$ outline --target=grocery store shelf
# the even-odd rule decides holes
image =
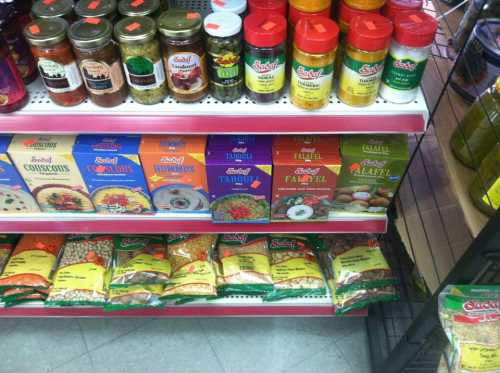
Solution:
[[[373,215],[375,216],[348,214],[331,215],[329,221],[325,222],[291,223],[250,224],[213,224],[208,216],[204,214],[190,215],[186,214],[172,215],[174,214],[138,215],[124,215],[116,216],[112,215],[59,213],[35,213],[31,214],[20,214],[0,215],[0,233],[140,233],[305,233],[385,233],[387,228],[387,217],[383,215]]]
[[[299,109],[292,105],[286,95],[274,103],[266,105],[257,104],[244,97],[237,101],[229,103],[220,102],[209,96],[197,103],[185,104],[177,102],[169,96],[160,104],[149,106],[137,104],[129,98],[120,106],[113,108],[101,108],[88,101],[77,106],[65,108],[52,104],[41,82],[37,81],[28,86],[31,102],[22,110],[9,115],[0,115],[0,133],[123,133],[216,134],[239,133],[249,134],[314,133],[420,133],[425,131],[428,115],[426,103],[421,91],[414,102],[402,105],[392,104],[380,99],[374,104],[365,108],[350,107],[340,102],[335,95],[331,96],[329,106],[317,111],[307,111]]]

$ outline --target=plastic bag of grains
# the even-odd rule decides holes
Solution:
[[[11,253],[15,246],[20,236],[16,235],[0,235],[0,274],[2,273],[5,266],[9,258]]]
[[[386,286],[380,288],[362,289],[358,289],[345,292],[341,294],[336,293],[335,289],[332,289],[332,298],[337,314],[344,314],[352,311],[366,308],[370,304],[385,301],[394,301],[398,299],[398,295],[394,286]]]
[[[111,288],[108,291],[108,296],[107,301],[104,307],[105,311],[114,311],[132,309],[137,308],[158,307],[162,306],[160,299],[164,289],[164,285],[160,285],[130,285],[125,287]]]

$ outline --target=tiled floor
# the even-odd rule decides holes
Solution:
[[[221,319],[88,319],[0,320],[0,373],[44,372],[113,373],[129,372],[144,373],[198,373],[282,373],[322,373],[328,371],[339,373],[369,373],[369,358],[364,318],[225,318]]]

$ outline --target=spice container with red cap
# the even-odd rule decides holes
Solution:
[[[335,54],[338,42],[339,29],[335,22],[325,17],[318,17],[314,18],[303,18],[299,20],[296,27],[293,50],[293,58],[290,97],[293,104],[301,108],[309,110],[318,109],[328,104],[332,88]]]
[[[275,12],[280,14],[286,17],[287,11],[287,0],[248,0],[248,9],[250,14],[256,13],[260,13],[262,15],[267,15],[271,12]]]
[[[285,85],[286,48],[287,24],[285,17],[277,13],[270,13],[266,15],[258,13],[254,13],[245,18],[244,23],[245,53],[245,82],[248,97],[253,100],[260,103],[267,103],[277,100],[283,93]]]
[[[391,21],[381,15],[375,14],[366,14],[368,15],[356,16],[351,20],[347,37],[347,43],[340,77],[338,95],[339,99],[348,105],[353,106],[367,106],[375,102],[378,92],[384,67],[384,62],[389,48],[393,26]]]
[[[392,20],[397,14],[408,13],[408,12],[421,11],[423,7],[423,0],[388,0],[386,4],[382,10],[382,15]]]
[[[413,12],[396,15],[394,21],[395,30],[388,57],[387,58],[380,88],[380,96],[386,100],[395,103],[407,103],[413,101],[417,95],[418,90],[437,29],[438,25],[437,21],[431,16],[424,12]]]

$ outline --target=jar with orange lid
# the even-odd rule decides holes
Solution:
[[[352,106],[367,106],[375,102],[378,92],[384,67],[384,63],[389,49],[393,27],[392,22],[383,16],[376,14],[366,14],[368,15],[356,16],[351,20],[347,37],[347,42],[340,77],[338,93],[338,97],[346,104]]]
[[[289,5],[294,8],[300,11],[310,13],[320,12],[328,8],[331,8],[332,0],[289,0]]]
[[[342,0],[350,7],[356,9],[368,11],[373,10],[377,10],[381,8],[385,5],[386,0]]]
[[[336,49],[338,42],[339,29],[336,23],[327,17],[316,17],[314,18],[303,18],[299,20],[296,26],[296,31],[294,39],[292,73],[290,89],[290,97],[293,104],[301,108],[309,110],[318,109],[328,104],[333,82],[333,73]]]
[[[398,14],[406,13],[414,11],[421,11],[423,7],[423,0],[388,0],[382,10],[382,15],[383,15],[393,21],[394,16]]]

